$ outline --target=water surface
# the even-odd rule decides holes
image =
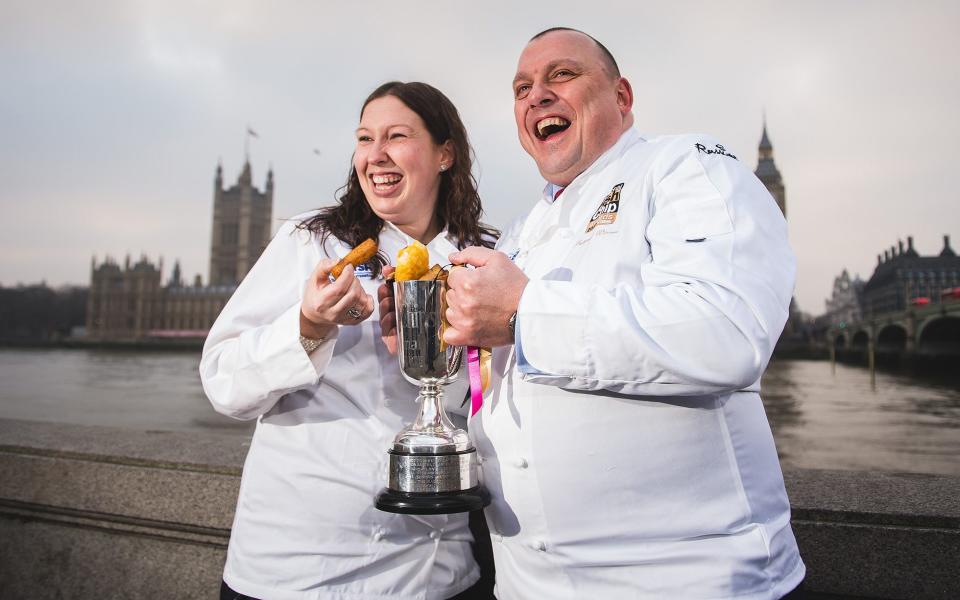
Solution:
[[[241,422],[214,412],[203,392],[198,372],[199,352],[139,351],[16,349],[0,349],[0,417],[75,424],[125,427],[134,429],[232,433],[247,436],[252,430],[253,422]]]
[[[763,379],[763,398],[784,467],[871,470],[960,475],[960,392],[958,386],[880,372],[873,390],[867,369],[837,365],[834,374],[828,361],[773,361]],[[213,431],[248,437],[253,423],[237,421],[215,413],[202,392],[198,372],[199,353],[129,351],[0,349],[0,417],[65,423],[103,425],[145,430],[170,430],[202,433]]]

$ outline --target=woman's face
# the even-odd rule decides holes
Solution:
[[[364,109],[356,134],[357,142],[354,158],[354,165],[362,190],[372,210],[381,218],[391,222],[415,237],[426,233],[433,219],[439,190],[441,167],[449,168],[453,162],[449,144],[435,145],[422,119],[396,97],[388,95],[371,101]]]

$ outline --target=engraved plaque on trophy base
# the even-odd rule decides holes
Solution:
[[[411,454],[389,450],[390,462],[389,485],[378,494],[375,503],[376,508],[388,512],[408,514],[446,514],[480,510],[490,502],[489,493],[478,484],[476,474],[476,450],[472,448],[466,451],[438,454]]]

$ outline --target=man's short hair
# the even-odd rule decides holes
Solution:
[[[527,43],[531,42],[549,33],[557,31],[569,31],[579,33],[587,37],[594,42],[601,52],[605,65],[613,77],[620,77],[620,71],[616,61],[611,52],[600,42],[588,34],[580,30],[567,27],[552,27],[534,35]]]

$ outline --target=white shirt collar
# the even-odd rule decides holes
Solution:
[[[431,240],[425,245],[430,252],[431,260],[442,264],[446,264],[448,255],[459,250],[457,242],[449,232],[447,228],[444,228]],[[398,245],[397,249],[407,246],[413,242],[414,238],[405,233],[394,224],[388,221],[384,221],[384,227],[381,233],[381,237],[385,234],[394,238]],[[391,263],[395,260],[395,256],[389,256]]]
[[[384,221],[384,229],[392,231],[408,244],[412,243],[414,239],[403,231],[393,223],[388,221]],[[431,241],[424,245],[430,246],[436,243],[441,239],[455,245],[455,241],[452,237],[447,228],[443,228]]]

